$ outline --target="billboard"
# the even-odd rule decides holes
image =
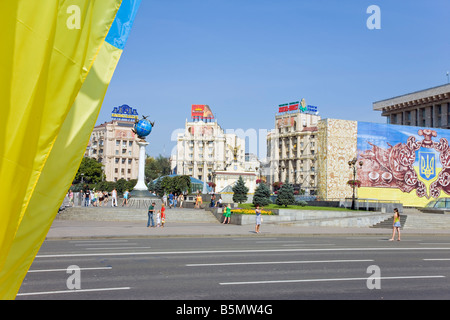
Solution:
[[[209,106],[207,105],[192,105],[191,114],[192,119],[202,119],[200,120],[207,119],[214,119],[214,115],[213,115],[211,110]]]
[[[358,160],[363,160],[363,166],[358,172],[358,178],[361,182],[361,187],[358,191],[358,198],[375,198],[381,200],[397,200],[407,206],[423,206],[432,199],[442,196],[450,196],[450,149],[449,145],[450,131],[445,129],[416,127],[374,123],[358,122],[357,146]]]
[[[117,120],[123,120],[134,121],[139,119],[139,115],[138,114],[137,109],[134,109],[129,106],[125,104],[123,105],[118,107],[114,107],[112,112],[111,115],[112,119]]]
[[[306,105],[305,99],[300,100],[302,101],[298,101],[282,104],[281,103],[278,107],[278,113],[293,112],[298,110],[303,113],[316,114],[318,114],[318,106]]]

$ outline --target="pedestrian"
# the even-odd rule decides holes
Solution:
[[[156,215],[156,227],[160,227],[161,221],[161,212],[159,209]]]
[[[84,194],[85,202],[84,206],[87,207],[89,206],[90,200],[90,192],[88,188],[87,187]]]
[[[117,192],[116,188],[114,188],[111,193],[112,203],[112,205],[110,206],[115,207],[113,206],[117,207]]]
[[[151,227],[155,227],[154,218],[155,206],[155,202],[152,202],[148,209],[148,220],[147,227],[150,227],[151,224]]]
[[[127,206],[128,202],[129,193],[128,189],[124,192],[123,197],[124,195],[122,205],[123,207],[124,205]]]
[[[73,207],[74,205],[74,198],[73,191],[71,190],[69,190],[69,205]]]
[[[392,238],[388,241],[394,241],[395,234],[397,230],[397,232],[398,238],[397,236],[397,241],[400,241],[400,230],[401,226],[400,219],[400,215],[397,208],[394,208],[393,225],[393,231]]]
[[[165,223],[165,208],[164,204],[162,204],[161,211],[161,227],[164,227]]]
[[[229,224],[231,219],[231,205],[229,204],[225,207],[224,212],[224,218],[225,216],[223,223],[224,224]]]
[[[183,203],[184,199],[184,197],[183,193],[180,193],[179,198],[179,203],[180,203],[179,207],[182,208]]]
[[[168,203],[167,205],[167,194],[164,192],[162,199],[165,206],[167,207]]]
[[[168,197],[169,199],[169,208],[171,209],[173,205],[173,200],[174,196],[172,192],[171,191]]]
[[[178,207],[177,206],[177,201],[178,197],[176,192],[174,195],[174,200],[173,198],[174,202],[174,208]]]
[[[257,205],[255,210],[256,218],[255,232],[258,233],[260,233],[260,227],[262,220],[261,214],[262,210],[259,205]]]

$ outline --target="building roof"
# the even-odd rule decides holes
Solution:
[[[410,93],[379,101],[373,103],[373,110],[377,110],[381,111],[387,107],[398,106],[407,106],[406,104],[412,103],[413,104],[425,103],[445,99],[450,97],[450,84],[443,85]]]

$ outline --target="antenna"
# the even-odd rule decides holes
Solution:
[[[447,83],[450,83],[449,79],[449,75],[450,73],[448,70],[446,74],[447,78]]]

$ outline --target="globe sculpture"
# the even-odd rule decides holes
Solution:
[[[129,203],[131,207],[138,208],[148,208],[151,203],[156,202],[156,209],[159,210],[161,206],[161,199],[155,196],[151,195],[145,183],[145,165],[146,153],[145,148],[149,144],[145,139],[151,132],[154,126],[154,122],[149,121],[145,115],[141,120],[136,120],[134,126],[132,130],[138,137],[137,143],[139,147],[139,159],[138,176],[138,180],[134,188],[130,194],[131,198]]]
[[[152,123],[144,117],[144,118],[136,122],[135,123],[133,132],[134,131],[138,136],[138,138],[143,139],[151,133],[154,123]]]

